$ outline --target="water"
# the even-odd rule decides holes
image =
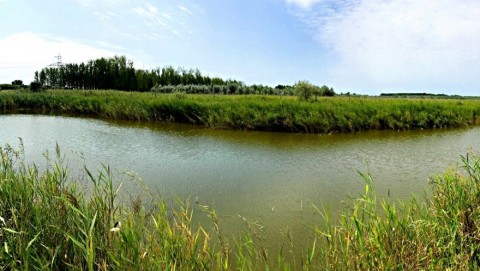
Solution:
[[[280,245],[278,235],[289,231],[300,240],[308,239],[313,228],[321,222],[320,216],[314,212],[312,205],[323,206],[334,211],[344,207],[342,201],[348,201],[348,196],[360,194],[364,184],[357,171],[368,172],[373,176],[378,193],[382,196],[389,194],[395,198],[405,198],[413,194],[421,195],[428,187],[428,178],[452,166],[470,149],[479,151],[480,128],[406,132],[380,131],[350,134],[315,135],[213,130],[190,126],[124,122],[107,122],[94,119],[25,115],[2,115],[0,119],[0,144],[18,145],[18,137],[23,138],[27,160],[43,165],[45,161],[42,154],[45,150],[53,151],[57,142],[67,157],[66,162],[73,169],[80,168],[85,161],[90,168],[98,168],[101,162],[106,163],[117,172],[135,172],[150,191],[157,191],[166,199],[176,196],[183,199],[190,196],[191,201],[214,208],[219,215],[225,233],[233,233],[245,229],[239,215],[257,222],[263,226],[264,235],[273,243]],[[122,192],[126,194],[146,194],[139,186],[128,182],[128,178],[119,178],[127,180]],[[196,220],[205,222],[206,218],[198,211]]]

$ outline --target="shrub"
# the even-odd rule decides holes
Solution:
[[[309,101],[313,95],[317,96],[319,92],[319,88],[316,86],[312,84],[307,81],[300,81],[294,85],[296,93],[300,100],[302,100]]]
[[[0,84],[0,90],[16,89],[17,87],[17,86],[10,84]]]
[[[42,91],[43,87],[42,89],[42,85],[41,83],[37,81],[34,81],[30,83],[30,91],[34,92],[38,92]]]

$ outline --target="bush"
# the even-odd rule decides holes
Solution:
[[[9,84],[0,84],[0,90],[16,89],[17,89],[17,86]]]
[[[296,93],[300,100],[302,100],[309,101],[313,95],[314,95],[318,96],[319,88],[316,86],[312,84],[307,81],[300,81],[294,85]]]
[[[43,90],[42,85],[41,83],[37,81],[34,81],[30,83],[30,91],[35,92],[39,92]]]
[[[321,91],[321,95],[324,96],[332,97],[335,96],[335,92],[333,88],[323,85],[320,89]]]
[[[21,80],[14,80],[13,82],[12,80],[12,85],[21,87],[22,85],[23,87],[23,81]]]

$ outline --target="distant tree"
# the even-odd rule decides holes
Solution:
[[[34,81],[30,83],[30,91],[34,92],[38,92],[42,91],[43,87],[42,89],[42,85],[41,83],[37,81]]]
[[[206,94],[210,93],[217,94],[228,94],[235,95],[248,94],[271,95],[297,95],[303,100],[309,100],[314,96],[329,95],[334,94],[333,89],[328,88],[323,91],[306,81],[300,81],[295,86],[287,85],[278,85],[274,88],[270,86],[258,85],[247,85],[241,81],[230,79],[225,80],[221,78],[204,75],[197,69],[187,69],[180,67],[176,68],[169,66],[152,70],[135,69],[132,61],[123,56],[113,56],[115,57],[94,59],[84,63],[68,63],[60,67],[46,67],[39,71],[35,72],[34,82],[38,82],[45,88],[92,89],[110,89],[130,91],[152,91],[164,93],[169,93],[178,91],[190,94]]]
[[[316,86],[312,84],[307,81],[300,81],[295,84],[294,88],[296,93],[300,100],[309,101],[313,95],[317,96],[319,91],[317,86]]]
[[[17,87],[17,86],[10,84],[0,84],[0,90],[16,89]]]
[[[21,80],[15,80],[10,84],[17,86],[22,86],[23,85],[23,81]]]
[[[324,86],[321,87],[322,93],[323,96],[327,96],[332,97],[336,95],[336,94],[333,88],[330,87],[330,88],[324,85]]]
[[[47,75],[45,69],[42,69],[39,74],[39,82],[43,85],[41,86],[45,86],[45,85],[47,81]]]
[[[323,89],[319,87],[315,86],[315,88],[313,90],[313,94],[315,97],[315,101],[319,100],[318,99],[318,96],[323,96],[324,94],[324,89]]]

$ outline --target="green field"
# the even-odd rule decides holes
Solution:
[[[41,93],[6,91],[0,92],[0,109],[4,112],[28,112],[48,114],[62,114],[78,116],[89,116],[112,119],[188,123],[212,128],[311,133],[325,133],[348,132],[371,130],[401,130],[458,127],[478,124],[480,120],[480,100],[458,99],[394,98],[364,97],[321,97],[314,101],[299,101],[296,97],[286,96],[242,95],[216,95],[166,94],[108,91],[51,90]]]

